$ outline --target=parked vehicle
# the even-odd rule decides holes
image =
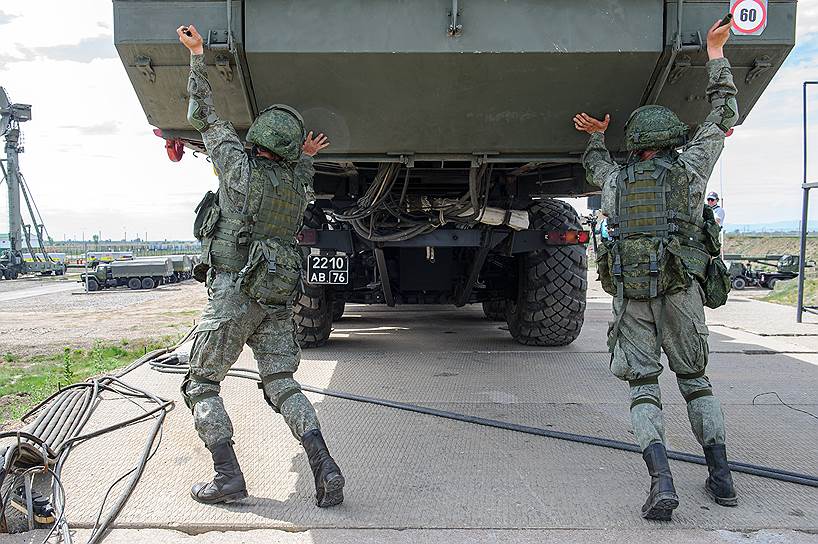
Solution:
[[[87,283],[87,291],[97,291],[101,289],[125,286],[135,290],[140,289],[152,289],[169,281],[174,274],[173,262],[169,257],[163,258],[149,258],[127,261],[104,263],[99,264],[94,271],[87,274],[83,273],[80,277],[80,283]]]

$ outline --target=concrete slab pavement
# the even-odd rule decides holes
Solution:
[[[163,442],[119,520],[111,542],[156,538],[153,529],[177,529],[200,537],[163,533],[161,542],[224,542],[218,531],[232,530],[227,542],[256,542],[255,538],[279,542],[554,542],[561,541],[818,542],[818,489],[736,474],[741,505],[732,509],[715,506],[704,494],[705,467],[676,462],[672,465],[682,504],[670,524],[644,522],[638,514],[649,481],[640,455],[521,434],[312,394],[327,440],[348,478],[345,505],[328,511],[314,508],[312,482],[305,456],[279,416],[270,411],[253,383],[228,377],[222,390],[236,430],[236,446],[252,496],[239,504],[217,507],[202,506],[187,497],[190,483],[210,477],[209,455],[199,442],[177,390],[181,376],[158,374],[144,367],[128,376],[130,382],[179,401],[167,420]],[[306,351],[297,379],[306,384],[540,427],[634,442],[629,427],[627,387],[610,375],[604,337],[610,312],[610,299],[592,291],[584,330],[574,345],[553,349],[531,348],[513,343],[503,324],[485,321],[479,308],[422,307],[401,309],[349,307],[326,348]],[[818,355],[799,337],[766,336],[720,325],[712,330],[710,375],[726,411],[729,451],[733,459],[818,475],[818,423],[807,415],[787,408],[769,395],[753,400],[760,393],[775,391],[793,407],[818,413]],[[132,466],[145,437],[138,426],[76,449],[64,472],[70,524],[79,529],[91,527],[103,493],[114,478]],[[668,371],[661,376],[669,441],[674,449],[699,453],[672,375]],[[123,418],[133,407],[112,401],[101,406],[92,425]],[[759,309],[777,320],[778,307],[760,302]],[[744,303],[729,303],[725,324]],[[255,367],[249,351],[236,366]],[[296,536],[269,529],[300,532]]]

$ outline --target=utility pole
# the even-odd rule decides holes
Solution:
[[[7,158],[8,170],[6,174],[8,194],[8,212],[10,247],[12,254],[21,250],[21,225],[22,221],[21,210],[18,149],[20,130],[16,126],[9,129],[6,135],[5,153]]]

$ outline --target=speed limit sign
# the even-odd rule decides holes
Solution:
[[[730,13],[733,15],[732,20],[732,29],[735,34],[746,35],[759,35],[763,32],[767,25],[767,0],[731,0]]]

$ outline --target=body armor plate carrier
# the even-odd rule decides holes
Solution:
[[[617,181],[616,211],[607,221],[611,240],[600,248],[599,263],[600,278],[606,291],[620,299],[647,300],[683,290],[690,284],[690,275],[701,281],[705,279],[710,256],[706,244],[705,223],[703,217],[693,208],[683,169],[672,164],[674,157],[664,154],[653,159],[629,164],[620,171]]]
[[[216,270],[239,273],[239,285],[245,293],[264,304],[285,304],[290,300],[300,276],[301,254],[295,242],[295,236],[301,228],[307,203],[306,189],[289,166],[261,164],[251,160],[251,181],[247,189],[247,200],[244,204],[244,212],[233,212],[219,207],[219,194],[208,192],[198,206],[194,234],[202,243],[202,263]],[[248,205],[252,186],[262,187],[260,202],[255,213],[250,213]]]

